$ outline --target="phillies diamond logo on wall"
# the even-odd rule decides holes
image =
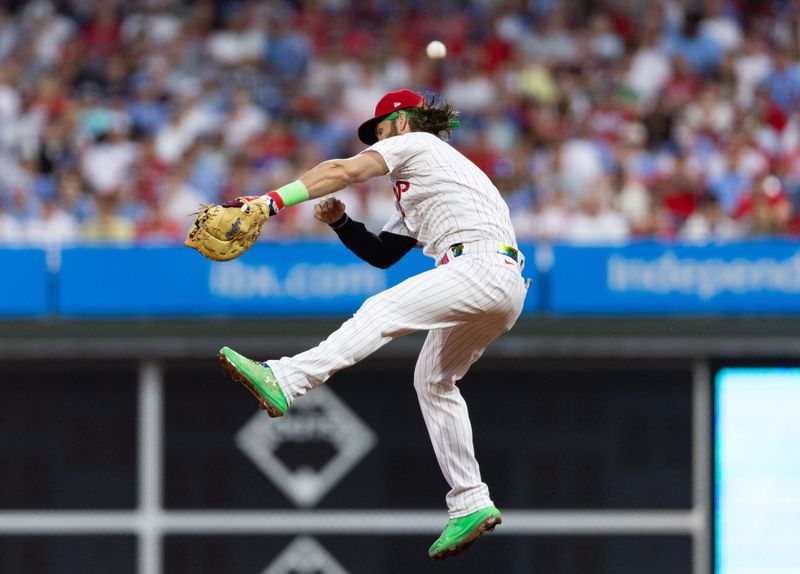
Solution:
[[[300,398],[282,419],[271,419],[262,411],[257,412],[236,435],[236,444],[279,489],[299,507],[313,507],[329,491],[372,449],[376,442],[375,433],[361,421],[355,413],[326,386],[321,386]]]
[[[261,574],[292,574],[303,573],[348,574],[347,570],[318,542],[314,539],[309,537],[301,537],[294,540]]]

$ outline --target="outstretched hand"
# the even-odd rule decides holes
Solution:
[[[321,222],[328,224],[332,224],[339,220],[345,213],[345,204],[334,197],[327,197],[314,206],[314,217]]]

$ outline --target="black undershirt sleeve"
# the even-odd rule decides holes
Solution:
[[[417,241],[413,238],[383,231],[378,236],[369,231],[363,223],[352,220],[346,213],[344,216],[330,226],[336,233],[345,246],[363,260],[376,267],[386,269],[398,261],[416,245]]]

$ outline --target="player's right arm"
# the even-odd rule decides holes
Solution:
[[[314,210],[315,218],[330,225],[344,245],[364,261],[376,267],[386,269],[398,261],[416,245],[416,239],[383,231],[378,236],[367,230],[364,224],[353,220],[346,214],[344,204],[336,198],[327,198],[316,204]]]

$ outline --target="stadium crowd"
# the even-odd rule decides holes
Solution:
[[[800,235],[800,1],[713,0],[697,3],[679,1],[437,0],[272,0],[248,2],[157,0],[124,3],[105,0],[3,2],[0,23],[0,243],[181,241],[198,205],[263,192],[290,181],[322,159],[352,155],[363,149],[354,132],[384,92],[406,86],[443,97],[463,113],[451,142],[489,174],[508,201],[520,239],[608,242],[638,237],[700,241],[770,235]],[[339,193],[352,216],[379,230],[395,207],[387,182],[375,181]],[[269,237],[331,234],[311,217],[311,203],[286,210],[269,223]],[[445,60],[427,59],[424,46],[437,38],[449,48]]]

